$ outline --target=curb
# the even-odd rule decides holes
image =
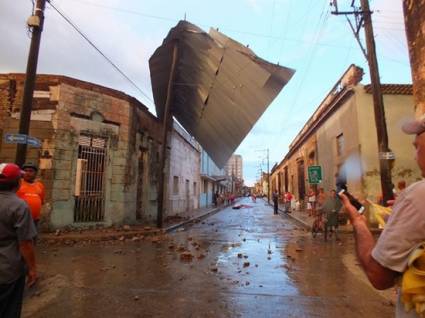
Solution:
[[[174,224],[170,226],[163,229],[163,230],[165,233],[169,233],[174,231],[181,227],[182,227],[191,223],[197,223],[202,220],[212,215],[217,213],[223,209],[221,208],[214,208],[201,215],[199,215],[187,220],[180,223]]]
[[[230,205],[213,208],[205,213],[201,215],[196,216],[192,218],[177,224],[175,224],[163,229],[164,232],[167,233],[173,232],[179,228],[189,224],[192,225],[192,223],[197,223],[227,208],[232,206],[232,204],[228,204]],[[240,199],[237,199],[233,204],[237,203]]]

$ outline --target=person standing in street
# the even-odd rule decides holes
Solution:
[[[37,229],[40,218],[42,205],[43,205],[45,197],[45,188],[42,182],[36,179],[38,171],[38,167],[34,164],[30,163],[26,163],[21,167],[24,171],[23,179],[21,181],[20,186],[16,194],[27,203],[30,209],[32,217]]]
[[[0,272],[0,317],[11,318],[20,317],[24,290],[25,286],[25,278],[27,275],[27,285],[30,287],[34,285],[37,279],[35,255],[33,245],[33,240],[36,235],[36,229],[27,205],[24,201],[18,198],[16,194],[22,172],[17,165],[10,163],[2,163],[0,166]]]
[[[285,213],[291,213],[291,205],[293,198],[292,194],[288,191],[286,191],[284,196],[285,208]]]
[[[383,290],[396,285],[400,277],[408,268],[408,261],[413,252],[425,241],[425,210],[423,202],[425,195],[425,179],[411,185],[399,194],[394,203],[392,212],[382,233],[376,243],[367,225],[365,217],[358,213],[356,209],[345,195],[339,195],[353,227],[356,243],[356,251],[362,267],[371,283],[376,289]],[[405,123],[402,128],[405,133],[416,135],[413,144],[416,150],[416,160],[423,177],[425,177],[425,116],[420,117],[422,118]],[[396,308],[396,317],[419,317],[414,308],[408,312],[404,310],[399,289],[398,302]]]
[[[331,237],[333,232],[337,241],[339,241],[338,232],[338,215],[341,209],[342,205],[340,199],[338,198],[335,190],[331,190],[330,194],[327,198],[325,197],[323,202],[320,206],[321,211],[325,218],[324,227],[325,233],[324,237],[326,241],[329,233],[329,237]],[[317,212],[320,213],[320,211]]]
[[[277,191],[274,191],[272,195],[273,204],[274,208],[274,215],[277,215],[278,213],[278,200],[279,196]]]

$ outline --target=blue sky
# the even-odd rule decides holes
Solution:
[[[343,16],[330,15],[329,0],[220,0],[212,1],[190,0],[157,0],[153,1],[141,0],[52,0],[56,5],[109,57],[146,93],[140,93],[118,73],[51,9],[47,9],[38,69],[40,73],[64,74],[121,90],[140,99],[154,113],[148,65],[148,59],[169,31],[183,17],[207,31],[212,26],[243,44],[247,44],[262,58],[295,69],[297,73],[264,114],[236,151],[244,157],[244,176],[248,184],[252,184],[259,173],[259,169],[266,170],[265,153],[258,150],[270,149],[270,166],[282,159],[294,137],[327,93],[352,62],[365,69],[364,84],[369,82],[367,64]],[[401,0],[371,0],[382,83],[411,83],[411,77],[403,21]],[[3,37],[0,50],[0,72],[24,72],[29,44],[25,22],[31,11],[31,0],[4,1],[0,2],[0,31]],[[341,6],[348,5],[352,0],[338,0]]]

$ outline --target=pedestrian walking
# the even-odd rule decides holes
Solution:
[[[335,190],[331,190],[330,195],[326,198],[317,213],[323,213],[324,219],[324,227],[325,233],[324,237],[326,241],[329,233],[330,238],[334,232],[337,241],[339,241],[338,232],[338,216],[340,211],[342,207],[342,204],[339,198],[338,198]]]
[[[307,204],[307,209],[309,213],[309,216],[313,216],[314,217],[316,213],[316,194],[313,188],[310,188],[308,193]]]
[[[285,213],[291,213],[291,208],[292,210],[291,203],[292,205],[293,196],[290,191],[286,191],[284,196],[285,208]]]
[[[392,212],[382,233],[376,243],[367,225],[365,217],[358,213],[356,209],[350,202],[347,196],[341,195],[342,202],[353,227],[356,241],[356,252],[362,266],[369,280],[375,288],[382,290],[396,285],[403,273],[415,264],[409,262],[409,258],[417,252],[419,247],[425,240],[425,209],[422,201],[425,196],[425,179],[411,185],[398,195],[394,203]],[[414,146],[416,150],[416,160],[424,178],[425,176],[425,117],[405,123],[402,128],[405,133],[415,135]],[[413,306],[412,310],[406,312],[401,301],[408,295],[401,295],[401,291],[406,292],[408,281],[402,289],[398,288],[399,296],[396,308],[396,317],[418,317],[423,315],[415,311],[423,309],[423,306]],[[419,298],[425,298],[424,290],[420,293]]]
[[[45,194],[45,188],[42,182],[37,179],[38,168],[35,164],[31,163],[25,163],[22,167],[24,174],[17,192],[18,197],[19,197],[27,203],[29,208],[31,212],[32,217],[37,229],[40,218],[42,205],[44,204]]]
[[[274,191],[272,195],[272,197],[274,208],[274,214],[277,215],[278,213],[278,200],[279,196],[277,191]]]
[[[29,288],[35,284],[37,277],[35,257],[33,246],[33,240],[36,235],[36,229],[27,204],[22,200],[17,197],[16,192],[19,186],[19,181],[21,177],[21,170],[17,165],[10,163],[2,163],[0,166],[0,272],[0,317],[20,317],[26,275]]]

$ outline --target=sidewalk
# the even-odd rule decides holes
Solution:
[[[290,213],[285,213],[283,208],[283,204],[279,203],[279,212],[282,214],[286,215],[291,218],[302,226],[308,230],[311,230],[314,221],[313,217],[308,216],[308,212],[305,210],[297,211],[293,211]],[[353,233],[353,229],[351,225],[349,224],[345,224],[347,225],[339,225],[338,230],[339,233]],[[382,229],[372,228],[370,229],[373,234],[379,234],[383,231],[381,230]]]
[[[61,229],[54,232],[40,233],[38,237],[39,241],[43,243],[72,245],[78,242],[96,242],[116,240],[122,241],[129,240],[137,241],[149,236],[150,237],[154,237],[162,234],[171,232],[187,225],[198,222],[218,212],[227,207],[225,204],[218,207],[208,207],[190,211],[186,213],[182,213],[177,216],[168,217],[164,221],[164,225],[162,229],[154,227],[138,224],[107,227],[102,227],[91,229]]]

